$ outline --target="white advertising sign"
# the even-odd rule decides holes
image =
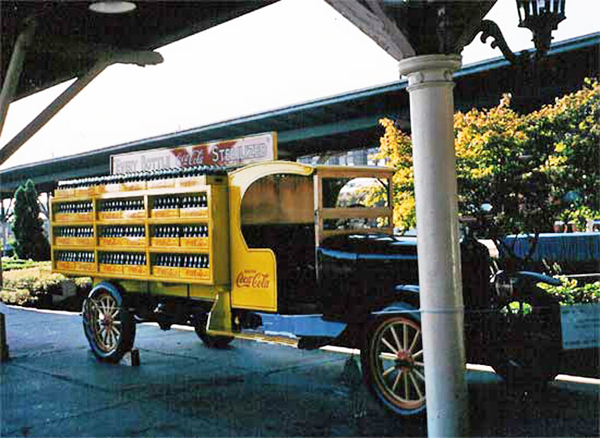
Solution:
[[[561,314],[562,336],[563,349],[575,349],[596,348],[600,348],[600,304],[580,304],[582,305],[561,306]]]
[[[196,145],[188,145],[171,148],[158,149],[122,154],[111,156],[111,174],[117,174],[174,168],[183,168],[201,165],[216,165],[228,167],[245,165],[253,162],[273,160],[277,157],[277,134],[273,132],[230,140],[209,142]]]

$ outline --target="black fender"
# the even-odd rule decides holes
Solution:
[[[421,322],[419,307],[419,287],[415,285],[400,285],[395,288],[395,294],[383,302],[374,303],[367,309],[361,309],[360,313],[354,314],[351,320],[345,320],[348,324],[345,330],[330,344],[352,348],[360,348],[362,344],[366,329],[368,329],[369,325],[380,316],[390,314],[408,313],[418,321]]]
[[[551,285],[558,286],[561,284],[560,280],[554,278],[547,275],[529,271],[518,271],[514,272],[500,271],[494,275],[492,282],[501,281],[507,281],[511,280],[514,289],[513,296],[530,296],[540,305],[559,305],[558,299],[537,286],[538,283],[545,283]]]
[[[97,289],[102,288],[106,289],[114,293],[117,298],[119,305],[131,308],[134,304],[129,296],[125,293],[125,289],[119,284],[115,282],[107,281],[102,281],[95,285],[89,293],[87,298],[91,297]]]
[[[113,283],[109,281],[102,281],[94,286],[90,292],[88,298],[94,294],[96,290],[101,289],[107,289],[115,294],[119,305],[123,305],[123,295],[124,295],[122,287],[117,284]]]
[[[342,312],[330,313],[326,311],[323,316],[325,320],[348,323],[349,324],[361,324],[370,319],[372,314],[379,312],[388,307],[396,303],[405,303],[413,309],[417,309],[420,307],[419,292],[419,285],[398,285],[392,288],[390,287],[383,291],[381,289],[368,291],[363,296],[367,299],[358,300],[354,303],[347,303]]]
[[[396,301],[394,302],[399,302],[404,303],[411,307],[411,308],[418,309],[420,308],[420,290],[418,285],[400,285],[395,287]]]
[[[373,313],[372,315],[377,317],[380,316],[394,314],[408,314],[420,322],[421,320],[420,310],[408,303],[404,302],[397,302],[385,307],[385,308]]]
[[[522,280],[523,281],[532,284],[536,284],[542,282],[551,285],[557,286],[561,285],[560,280],[554,278],[547,275],[535,272],[529,271],[518,271],[511,274],[510,275]]]

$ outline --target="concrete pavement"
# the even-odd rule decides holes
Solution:
[[[11,361],[0,365],[0,436],[385,436],[423,436],[427,433],[424,421],[400,419],[387,415],[368,396],[362,386],[355,386],[356,375],[346,372],[349,355],[325,351],[303,351],[285,346],[237,340],[226,350],[214,350],[204,347],[193,332],[180,330],[162,331],[153,325],[137,325],[136,347],[140,350],[141,366],[112,365],[97,362],[89,351],[78,314],[48,313],[10,307],[5,309]],[[555,381],[542,393],[525,396],[509,391],[492,372],[468,371],[471,429],[473,436],[600,436],[600,385]]]

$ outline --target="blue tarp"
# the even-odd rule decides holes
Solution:
[[[532,261],[540,261],[544,259],[549,262],[590,262],[595,261],[600,263],[600,232],[591,232],[589,233],[544,233],[540,234],[536,249],[532,257]],[[505,238],[507,245],[511,247],[515,239],[517,240],[514,249],[517,256],[522,257],[526,256],[530,247],[530,238],[527,236],[516,236],[512,235]],[[507,256],[501,247],[500,252],[501,257]]]

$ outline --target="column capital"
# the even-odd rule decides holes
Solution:
[[[408,77],[408,91],[423,87],[441,85],[453,85],[453,73],[461,67],[461,57],[458,55],[423,55],[404,59],[398,63],[400,74]]]

